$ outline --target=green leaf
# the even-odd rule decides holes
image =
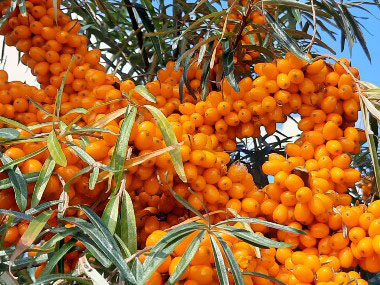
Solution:
[[[47,160],[45,162],[40,172],[34,188],[33,194],[32,196],[31,207],[34,207],[38,205],[43,195],[44,191],[53,172],[56,164],[54,160],[53,160],[51,156],[49,156]]]
[[[201,80],[201,85],[202,89],[201,100],[204,101],[205,101],[207,96],[209,92],[209,81],[210,65],[212,57],[210,55],[205,61],[203,66]],[[214,44],[213,40],[209,45],[208,50],[208,54],[211,54],[213,49]]]
[[[32,245],[35,240],[45,226],[48,220],[54,211],[50,210],[43,212],[32,220],[24,233],[19,240],[13,253],[10,259],[10,267],[14,262],[19,255],[21,254],[28,248]]]
[[[17,2],[19,2],[19,9],[22,16],[26,17],[27,15],[27,11],[25,3],[25,0],[21,0]]]
[[[190,67],[190,60],[192,59],[193,53],[190,53],[187,57],[184,63],[184,70],[181,77],[179,87],[180,99],[182,103],[184,99],[184,95],[183,84],[185,84],[191,96],[195,99],[196,99],[196,97],[193,88],[192,88],[187,76],[189,67]]]
[[[117,139],[113,154],[111,158],[110,167],[117,170],[114,177],[116,185],[114,189],[113,194],[118,191],[122,182],[123,174],[123,169],[127,153],[130,134],[136,117],[137,109],[136,107],[132,107],[129,111],[126,109],[125,117],[121,126],[120,129],[119,135]]]
[[[235,282],[236,285],[244,285],[244,282],[241,270],[231,249],[230,248],[220,235],[216,233],[214,233],[220,244],[226,256],[232,272]]]
[[[53,130],[52,130],[49,135],[47,141],[47,146],[49,150],[51,156],[56,163],[61,166],[66,167],[67,165],[67,160],[56,135],[55,131]]]
[[[248,243],[258,247],[271,248],[289,248],[293,246],[282,242],[278,242],[273,240],[254,233],[248,231],[244,229],[238,229],[233,227],[227,226],[220,226],[219,228],[224,230],[228,232],[228,234],[232,235]]]
[[[62,99],[62,95],[64,91],[65,83],[66,81],[72,65],[76,59],[76,56],[73,54],[71,58],[71,60],[65,73],[62,80],[60,88],[57,93],[57,95],[55,103],[55,111],[57,112],[53,112],[56,114],[57,118],[59,118],[60,114]],[[58,161],[57,163],[59,164]],[[54,159],[54,156],[53,157]]]
[[[71,114],[87,114],[88,110],[84,108],[76,108],[72,109],[65,114],[65,116]]]
[[[305,234],[305,232],[291,227],[278,224],[259,219],[253,218],[232,218],[215,224],[215,227],[217,227],[224,224],[235,223],[241,223],[258,224],[266,226],[271,228],[280,230],[291,233],[298,234]]]
[[[40,276],[34,283],[34,285],[38,285],[53,284],[50,282],[61,280],[74,281],[76,285],[76,283],[86,285],[92,285],[93,283],[84,279],[83,277],[77,277],[73,276],[70,274],[48,274],[50,275]]]
[[[134,6],[147,32],[151,33],[155,32],[155,28],[151,21],[151,20],[146,12],[145,8],[142,5],[135,3]],[[164,60],[163,60],[161,48],[159,38],[155,36],[151,36],[153,37],[150,37],[158,59],[160,63],[160,64],[164,64]]]
[[[47,241],[46,242],[41,248],[41,251],[46,250],[54,246],[66,237],[75,235],[80,232],[80,229],[77,227],[71,227],[73,228],[68,228],[62,231],[57,233]]]
[[[309,63],[313,63],[311,61],[294,40],[293,38],[288,35],[282,27],[273,17],[270,13],[265,10],[263,12],[266,19],[269,25],[272,27],[273,31],[271,31],[273,35],[277,40],[283,47],[283,48],[292,53],[299,58]]]
[[[17,139],[19,137],[20,133],[20,132],[15,129],[11,128],[0,128],[0,141],[4,141]]]
[[[27,184],[32,183],[37,181],[39,174],[39,172],[36,172],[32,173],[24,174],[23,176]],[[5,178],[5,179],[0,180],[0,191],[3,190],[7,189],[12,187],[12,184],[10,179],[9,178]]]
[[[298,1],[286,0],[265,0],[263,1],[264,5],[266,5],[285,6],[291,8],[298,8],[298,9],[310,12],[312,12],[312,9],[310,4],[306,4]],[[331,15],[319,9],[315,9],[315,13],[318,17],[319,16],[327,18],[331,18]]]
[[[188,224],[184,224],[176,228],[171,231],[160,240],[153,248],[148,256],[144,262],[143,267],[144,274],[142,280],[143,284],[147,281],[153,273],[164,261],[183,240],[188,236],[197,230],[204,228],[205,224],[195,223],[190,223]]]
[[[92,190],[95,188],[99,175],[99,167],[94,167],[93,171],[90,175],[89,182],[89,189]]]
[[[62,247],[54,253],[54,254],[49,260],[41,274],[41,276],[45,276],[51,273],[52,271],[58,263],[69,251],[74,245],[76,242],[76,240],[72,239],[66,243],[64,243]]]
[[[210,234],[211,243],[214,256],[215,264],[215,268],[216,266],[219,282],[221,284],[229,284],[229,281],[226,266],[224,262],[223,256],[218,244],[217,243],[214,236]]]
[[[19,207],[20,211],[24,212],[27,206],[28,191],[27,190],[27,184],[23,175],[21,171],[17,166],[15,169],[11,168],[7,169],[6,171],[8,175],[14,191],[17,205]],[[4,166],[13,162],[11,158],[6,155],[2,153],[0,153],[0,159]]]
[[[135,215],[133,205],[133,203],[129,194],[126,190],[123,190],[122,194],[121,215],[120,219],[121,229],[121,240],[126,244],[128,249],[131,254],[134,254],[137,250],[137,232]]]
[[[146,105],[145,106],[151,113],[155,119],[161,131],[164,141],[167,146],[178,144],[178,142],[173,129],[170,123],[163,113],[154,106]],[[175,170],[181,180],[186,183],[187,179],[185,173],[182,159],[181,154],[178,148],[169,152]]]
[[[16,128],[22,129],[23,130],[33,135],[34,135],[33,131],[31,129],[24,125],[18,122],[11,119],[10,119],[0,116],[0,122],[1,122],[7,125],[12,126]]]
[[[100,263],[106,268],[107,268],[111,267],[112,263],[107,257],[107,253],[103,253],[103,252],[96,244],[92,239],[87,236],[83,234],[76,234],[75,237],[78,240],[83,243],[83,244],[90,253],[94,256],[96,260]]]
[[[202,213],[192,206],[187,200],[183,198],[174,191],[173,189],[169,188],[169,190],[175,199],[180,202],[183,206],[202,219],[202,220],[207,221],[207,220]]]
[[[354,34],[358,40],[362,48],[370,62],[371,62],[371,56],[367,46],[365,38],[361,29],[358,23],[354,17],[349,11],[346,6],[342,5],[340,5],[340,6],[344,12],[344,13],[350,24],[354,33]]]
[[[186,249],[186,250],[183,255],[174,272],[173,275],[171,275],[166,284],[176,284],[176,282],[180,279],[182,275],[188,267],[191,261],[195,255],[206,232],[207,231],[203,230],[195,237]]]
[[[73,144],[70,144],[70,148],[85,162],[89,165],[94,165],[94,163],[96,163],[95,159],[92,158],[86,151],[79,147]]]
[[[240,90],[234,74],[234,60],[233,62],[234,55],[234,51],[233,49],[229,47],[229,43],[228,39],[223,39],[222,42],[221,41],[224,50],[222,54],[222,60],[224,73],[229,83],[234,90],[236,92],[240,92]]]
[[[10,15],[10,14],[14,12],[17,6],[17,1],[15,1],[13,0],[3,16],[2,17],[0,21],[0,28],[2,28],[4,24],[5,24],[8,19]]]
[[[0,167],[0,172],[2,172],[5,170],[12,168],[16,165],[29,159],[34,157],[43,152],[47,149],[47,146],[46,146],[39,149],[34,152],[27,155],[18,159],[11,161],[5,164],[3,161],[3,165],[4,166]]]
[[[155,96],[149,92],[145,86],[141,85],[137,85],[133,90],[140,94],[140,95],[148,101],[153,103],[157,103]]]
[[[277,279],[274,278],[265,274],[258,272],[243,272],[244,275],[255,276],[253,277],[258,277],[269,280],[277,284],[282,285],[286,285],[286,284]]]
[[[109,231],[101,220],[90,208],[86,207],[77,207],[85,212],[91,221],[97,223],[94,225],[81,219],[77,218],[63,218],[62,220],[72,223],[81,228],[84,233],[90,237],[101,250],[121,272],[122,277],[135,284],[136,282],[135,278],[127,265],[122,257],[121,252],[116,242]]]
[[[118,220],[119,210],[120,199],[119,195],[114,195],[109,201],[106,206],[103,213],[102,218],[102,219],[104,223],[112,234],[114,234]]]
[[[81,169],[77,172],[75,174],[71,179],[66,182],[63,188],[64,191],[67,192],[68,192],[72,183],[79,177],[89,172],[92,168],[91,166],[87,166],[87,167]]]
[[[21,213],[16,211],[10,210],[0,209],[0,215],[7,215],[12,216],[19,219],[24,220],[30,221],[34,218],[33,217],[24,213]]]

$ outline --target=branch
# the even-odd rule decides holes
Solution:
[[[316,37],[317,31],[317,26],[316,13],[314,4],[314,0],[309,0],[311,1],[311,5],[313,17],[313,35],[311,41],[307,50],[308,55],[310,53]]]
[[[132,27],[136,34],[137,39],[138,43],[140,49],[144,64],[144,71],[148,70],[149,66],[149,61],[148,56],[146,51],[143,47],[143,34],[141,30],[138,25],[133,9],[132,3],[128,0],[124,0],[125,6],[126,4],[127,11],[131,20]]]

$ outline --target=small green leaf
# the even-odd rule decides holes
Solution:
[[[201,96],[202,101],[205,101],[207,96],[209,92],[209,81],[210,67],[210,63],[212,58],[210,55],[205,61],[203,66],[201,80],[202,93]],[[214,42],[212,41],[209,45],[208,50],[208,54],[211,55],[214,46]]]
[[[19,137],[20,133],[20,132],[15,129],[11,128],[1,128],[0,131],[0,141],[4,141],[17,139]]]
[[[93,171],[90,175],[89,182],[89,189],[92,190],[95,188],[99,175],[99,167],[94,167]]]
[[[40,172],[36,183],[34,189],[32,197],[31,206],[32,207],[36,207],[39,203],[43,195],[44,191],[53,172],[56,164],[54,160],[53,160],[50,155],[47,160],[45,162]]]
[[[232,235],[248,243],[258,247],[265,248],[289,248],[293,246],[282,242],[278,242],[273,240],[248,231],[244,229],[238,229],[233,227],[227,226],[220,226],[219,228],[223,229],[223,230],[227,231],[227,233]]]
[[[273,35],[283,47],[284,48],[292,53],[299,58],[309,63],[313,63],[311,61],[294,40],[293,38],[288,35],[279,23],[275,20],[271,14],[264,9],[263,13],[270,26],[272,27],[273,31],[271,31]]]
[[[173,189],[169,188],[169,190],[175,199],[180,202],[183,206],[192,212],[203,220],[207,221],[203,214],[192,206],[187,200],[183,198],[174,191]]]
[[[144,274],[142,280],[143,284],[147,281],[153,273],[164,261],[182,241],[192,233],[205,227],[205,225],[200,223],[190,223],[179,226],[171,231],[160,240],[153,248],[148,256],[144,262],[143,267]]]
[[[36,172],[32,173],[24,174],[23,176],[27,184],[32,183],[37,181],[39,174],[39,172]],[[0,191],[3,190],[7,189],[12,187],[12,184],[10,179],[9,178],[5,178],[5,179],[0,180]]]
[[[48,220],[54,211],[50,210],[43,212],[32,220],[24,233],[19,240],[13,253],[10,259],[9,267],[11,267],[17,257],[25,251],[31,245],[32,245],[35,240],[45,226]]]
[[[178,142],[173,129],[170,123],[163,113],[154,106],[146,105],[145,106],[151,113],[155,119],[160,129],[166,145],[167,146],[178,144]],[[179,177],[183,182],[187,182],[180,150],[177,148],[169,152],[174,167]]]
[[[136,280],[131,271],[125,262],[123,258],[120,250],[116,242],[107,228],[101,220],[90,208],[86,207],[76,207],[84,211],[89,218],[95,225],[78,218],[63,218],[62,220],[72,223],[81,228],[84,233],[90,237],[101,250],[112,262],[116,267],[120,270],[122,277],[126,279],[136,285]]]
[[[112,234],[114,234],[118,220],[120,199],[119,195],[114,195],[109,201],[106,206],[103,213],[102,218],[102,219],[104,223]]]
[[[224,50],[222,54],[222,60],[225,77],[226,77],[229,83],[234,90],[236,92],[240,92],[240,89],[237,82],[235,78],[234,69],[234,60],[233,62],[234,55],[234,51],[233,49],[229,47],[229,43],[228,39],[223,39],[222,41],[222,45]]]
[[[176,282],[180,279],[182,275],[188,267],[190,263],[195,255],[206,232],[207,231],[203,230],[195,237],[186,249],[186,250],[183,255],[174,272],[173,275],[171,275],[166,284],[176,284]]]
[[[59,141],[54,130],[52,130],[49,135],[47,141],[47,146],[49,150],[51,156],[56,163],[61,166],[66,167],[67,165],[67,160],[64,154]]]
[[[276,229],[287,232],[297,234],[305,234],[305,232],[291,227],[278,224],[259,219],[253,218],[233,218],[217,223],[215,226],[217,227],[224,224],[235,223],[241,223],[258,224],[266,226],[271,228]]]
[[[107,258],[107,254],[102,251],[91,238],[83,234],[76,234],[75,237],[78,240],[83,243],[83,244],[90,253],[95,257],[98,262],[102,264],[105,268],[109,268],[112,264],[112,262]]]
[[[211,243],[214,256],[215,264],[215,268],[216,266],[219,282],[221,284],[229,284],[229,281],[226,266],[224,262],[223,256],[218,244],[215,239],[214,235],[210,235]]]
[[[54,253],[54,254],[49,260],[41,274],[41,277],[44,276],[48,275],[55,267],[58,263],[68,252],[74,245],[76,242],[76,240],[72,239],[66,243],[64,243],[62,247]]]
[[[230,248],[220,235],[216,233],[214,233],[222,247],[223,250],[226,256],[232,272],[235,282],[236,285],[244,285],[244,282],[241,270],[231,249]]]
[[[19,2],[19,8],[20,12],[23,17],[27,17],[27,11],[25,3],[25,0],[21,0],[17,2]]]
[[[113,193],[116,193],[119,189],[122,182],[123,174],[123,169],[127,153],[130,134],[136,117],[137,111],[137,107],[133,107],[129,110],[130,111],[126,110],[125,117],[121,126],[120,131],[118,136],[113,154],[111,158],[110,167],[117,170],[114,177],[116,184]]]
[[[73,53],[71,60],[65,73],[62,80],[60,88],[57,93],[57,95],[55,103],[55,111],[57,112],[53,112],[56,114],[57,118],[59,118],[60,114],[62,99],[62,95],[64,91],[65,84],[72,65],[76,59],[76,57]],[[59,164],[58,161],[57,163]],[[54,159],[54,156],[53,157]]]
[[[77,172],[76,172],[74,176],[70,178],[71,179],[67,181],[64,186],[63,189],[65,192],[68,192],[72,183],[79,177],[89,172],[92,168],[91,166],[87,166],[87,167],[81,169]]]
[[[153,103],[157,103],[155,96],[149,92],[145,86],[141,85],[137,85],[133,90],[140,94],[140,95],[148,101]]]
[[[131,254],[134,254],[137,250],[137,232],[135,215],[133,205],[133,203],[129,194],[126,190],[123,190],[122,194],[121,215],[120,219],[121,229],[121,240],[126,244],[128,249]]]
[[[24,125],[18,122],[11,119],[0,116],[0,122],[1,122],[7,125],[12,126],[16,128],[22,129],[23,130],[33,135],[34,135],[33,131],[31,129]]]
[[[155,28],[150,19],[144,7],[140,4],[135,3],[134,6],[147,32],[151,33],[155,32]],[[164,64],[160,43],[159,38],[155,36],[150,37],[151,40],[160,64]]]
[[[13,188],[17,205],[19,207],[20,211],[24,212],[27,206],[27,200],[28,196],[27,185],[26,181],[21,171],[18,167],[14,168],[16,169],[10,168],[6,170]],[[13,162],[11,158],[6,155],[2,153],[0,153],[0,159],[4,166]]]
[[[10,210],[0,209],[0,215],[7,215],[12,216],[19,219],[30,221],[34,218],[33,217],[24,213],[21,213],[16,211]]]

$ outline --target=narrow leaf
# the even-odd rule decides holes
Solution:
[[[229,281],[226,266],[224,262],[223,256],[218,244],[215,239],[214,235],[210,235],[211,243],[215,261],[215,268],[216,266],[219,282],[221,284],[229,284]]]
[[[27,185],[26,181],[21,171],[17,166],[15,169],[11,168],[7,169],[6,171],[8,175],[14,191],[15,195],[16,202],[21,212],[24,212],[27,206],[27,200],[28,196]],[[0,159],[4,166],[13,162],[11,158],[6,155],[2,153],[0,153]]]
[[[298,45],[285,31],[281,26],[273,17],[270,13],[265,10],[263,11],[264,15],[270,26],[272,27],[274,36],[285,49],[289,51],[295,55],[299,58],[309,63],[313,63],[311,61],[301,49]]]
[[[121,215],[120,219],[121,227],[121,237],[122,241],[126,244],[128,249],[131,254],[134,254],[137,250],[137,232],[135,215],[133,205],[133,203],[129,194],[126,190],[123,190],[122,194]]]
[[[36,207],[39,203],[43,195],[44,191],[53,172],[56,164],[54,160],[53,160],[50,155],[47,160],[45,162],[40,172],[34,188],[33,194],[32,196],[31,207]]]
[[[49,135],[47,141],[47,146],[49,150],[51,156],[56,163],[61,166],[66,167],[67,165],[67,160],[56,135],[55,130],[52,130]]]
[[[58,263],[68,252],[74,245],[76,242],[76,240],[72,239],[66,243],[64,243],[62,247],[54,253],[54,254],[49,260],[41,274],[41,276],[45,276],[49,274],[50,274],[55,267]]]
[[[153,106],[145,105],[145,106],[151,113],[155,119],[160,129],[166,145],[167,146],[178,144],[178,142],[173,129],[167,118],[165,116],[160,110]],[[185,173],[182,159],[181,154],[179,149],[174,149],[169,152],[170,154],[173,165],[179,177],[183,182],[187,182],[187,179]]]
[[[17,139],[19,137],[20,133],[18,130],[11,128],[1,128],[0,131],[0,141],[4,141]]]
[[[176,269],[173,274],[174,275],[171,275],[166,284],[176,284],[176,283],[181,277],[189,265],[196,253],[199,248],[200,244],[204,237],[206,232],[207,231],[203,230],[195,237],[186,249],[186,250],[181,258],[180,262],[177,265]]]
[[[34,135],[33,131],[31,129],[24,125],[18,122],[11,119],[0,116],[0,122],[1,122],[7,125],[12,126],[16,128],[22,129],[23,130],[33,135]]]
[[[157,102],[155,96],[148,91],[146,87],[142,85],[137,85],[133,90],[135,91],[148,101],[154,103],[156,103]]]
[[[229,43],[228,39],[224,39],[223,41],[222,39],[222,45],[224,50],[222,56],[222,61],[223,65],[224,73],[229,83],[234,90],[236,92],[240,92],[240,90],[234,74],[234,50],[229,47]]]
[[[129,139],[132,128],[135,121],[137,111],[137,107],[132,107],[130,111],[126,110],[125,117],[121,126],[120,131],[118,136],[113,154],[111,158],[110,167],[118,171],[115,174],[115,179],[116,185],[113,192],[114,193],[119,189],[122,181],[123,175],[123,169],[127,153]]]
[[[106,208],[104,210],[102,217],[102,219],[104,223],[112,234],[116,233],[115,232],[116,226],[118,220],[119,210],[120,199],[119,195],[116,195],[111,198],[107,204]]]
[[[244,285],[244,282],[241,270],[232,251],[227,244],[219,234],[215,233],[215,235],[217,238],[226,256],[232,272],[235,282],[236,285]]]
[[[32,245],[35,240],[42,230],[46,224],[48,220],[54,211],[50,210],[49,210],[42,213],[33,219],[30,223],[27,229],[24,233],[19,240],[13,253],[10,259],[9,267],[10,269],[12,265],[17,257],[21,254],[28,248]]]

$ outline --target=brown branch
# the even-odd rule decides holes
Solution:
[[[137,39],[138,43],[140,49],[144,64],[144,69],[148,71],[149,66],[149,62],[148,55],[144,47],[143,46],[143,34],[141,30],[138,25],[133,9],[132,3],[128,0],[124,0],[124,2],[126,6],[127,11],[131,20],[132,27],[136,34]]]

